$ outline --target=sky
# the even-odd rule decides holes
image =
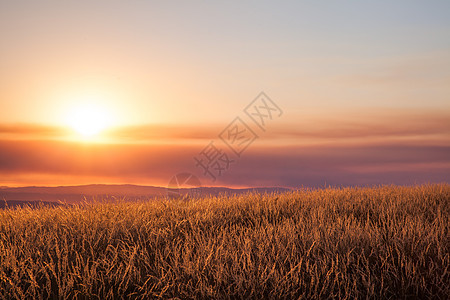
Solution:
[[[288,187],[342,185],[411,184],[450,181],[450,11],[450,1],[141,1],[20,1],[0,1],[0,186],[51,185],[71,185],[95,183],[119,184],[124,183],[166,186],[172,177],[184,172],[197,176],[203,186],[284,186]]]

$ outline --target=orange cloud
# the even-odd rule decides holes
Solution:
[[[212,125],[207,127],[192,125],[185,127],[158,125],[122,128],[109,132],[110,139],[117,138],[111,143],[84,143],[56,138],[63,135],[63,131],[53,127],[13,126],[0,125],[0,185],[49,185],[99,183],[129,183],[155,185],[166,185],[172,176],[182,171],[192,172],[200,178],[204,185],[253,186],[279,185],[286,186],[314,186],[326,184],[343,185],[388,183],[409,184],[420,182],[450,182],[450,118],[443,112],[405,112],[386,111],[363,115],[349,113],[332,118],[312,116],[306,117],[294,123],[275,124],[265,132],[258,131],[259,137],[239,158],[217,137],[223,127]],[[194,157],[207,146],[210,141],[232,158],[234,163],[215,181],[211,181],[201,168],[195,166]]]

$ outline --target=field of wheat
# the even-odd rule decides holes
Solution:
[[[306,190],[277,194],[253,194],[184,200],[162,199],[136,202],[122,201],[115,203],[100,202],[78,206],[4,209],[0,211],[0,298],[5,299],[73,298],[84,299],[148,298],[213,299],[239,298],[246,299],[276,298],[281,299],[314,298],[422,298],[447,299],[450,295],[450,257],[449,248],[450,184],[407,187],[389,186],[369,188],[333,188]]]

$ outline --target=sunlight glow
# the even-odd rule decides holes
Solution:
[[[96,135],[111,125],[111,118],[106,109],[94,103],[84,103],[75,107],[69,112],[68,121],[69,126],[73,129],[78,133],[84,137],[91,137]]]

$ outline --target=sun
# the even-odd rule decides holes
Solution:
[[[79,134],[84,137],[87,138],[97,135],[105,129],[109,127],[111,123],[110,116],[105,108],[97,104],[93,103],[84,103],[78,105],[74,107],[69,111],[68,118],[68,125]]]

